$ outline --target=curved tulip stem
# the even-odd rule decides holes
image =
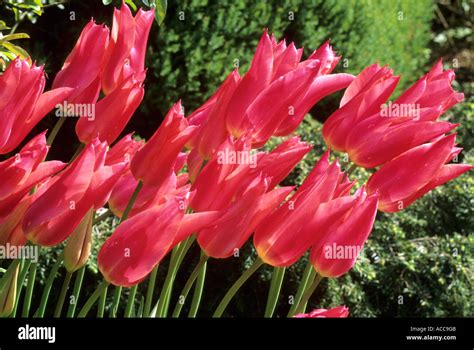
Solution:
[[[112,307],[110,311],[110,316],[111,318],[115,318],[116,317],[121,296],[122,288],[121,286],[116,286],[115,288],[114,295],[112,303]]]
[[[130,289],[129,296],[127,302],[125,311],[125,315],[123,315],[127,318],[130,318],[131,316],[135,300],[136,293],[138,286],[138,284],[133,286]]]
[[[84,265],[77,271],[74,285],[73,289],[72,300],[71,300],[68,308],[67,317],[69,318],[74,316],[76,308],[79,298],[81,288],[86,266]]]
[[[108,285],[106,285],[103,289],[101,294],[100,295],[97,313],[97,317],[99,318],[103,318],[104,314],[105,307],[107,295],[108,287]]]
[[[318,274],[316,274],[316,276],[313,282],[309,288],[305,291],[299,304],[296,309],[296,313],[304,313],[306,309],[307,304],[310,298],[311,297],[321,281],[324,277]]]
[[[309,260],[306,266],[295,297],[292,305],[287,316],[288,317],[293,317],[304,293],[308,285],[312,283],[314,279],[316,273],[310,261]]]
[[[109,208],[107,211],[97,217],[93,220],[93,225],[95,225],[114,215],[113,213]]]
[[[156,317],[166,317],[168,310],[169,303],[174,282],[177,272],[186,254],[190,248],[193,243],[195,238],[194,236],[191,236],[173,249],[170,261],[170,265],[160,294],[160,298],[158,302]]]
[[[143,314],[145,317],[149,317],[151,309],[152,302],[154,290],[156,282],[157,273],[158,271],[159,265],[156,265],[154,269],[152,271],[150,275],[148,284],[146,297],[144,307]]]
[[[108,282],[104,280],[100,283],[96,289],[86,302],[85,304],[78,314],[79,319],[80,318],[84,318],[90,310],[97,300],[103,293],[105,288],[106,290],[109,284]]]
[[[30,269],[28,275],[28,281],[27,288],[25,294],[23,305],[22,313],[22,317],[27,317],[30,315],[29,314],[34,287],[36,275],[38,264],[37,262],[33,262],[30,267]]]
[[[179,296],[179,298],[172,315],[173,318],[179,317],[181,310],[190,291],[196,279],[200,273],[206,265],[206,263],[209,258],[206,254],[202,254],[200,259],[198,263],[193,270],[184,287],[182,291]]]
[[[358,165],[354,163],[354,165],[353,163],[349,169],[348,169],[346,173],[348,177],[358,168]]]
[[[143,182],[139,181],[128,203],[126,208],[123,213],[121,218],[120,223],[126,220],[132,208],[134,203],[138,196],[143,186]]]
[[[272,275],[272,278],[268,296],[267,301],[264,317],[270,318],[272,317],[279,299],[281,288],[285,273],[286,269],[285,267],[274,267]]]
[[[265,263],[258,257],[254,262],[240,277],[231,287],[223,298],[215,311],[213,315],[214,318],[221,317],[227,306],[237,292],[241,287],[248,279],[250,277]]]
[[[72,274],[71,272],[67,271],[62,286],[59,298],[56,307],[54,314],[54,318],[55,316],[57,318],[61,316],[61,312],[63,308],[64,302],[66,298],[67,290],[68,290]]]
[[[47,145],[50,146],[51,146],[60,130],[64,123],[66,119],[67,118],[61,117],[60,119],[59,117],[53,128],[50,134],[47,138]]]
[[[27,260],[27,261],[22,260],[21,267],[20,271],[21,271],[18,277],[17,284],[17,291],[14,308],[11,317],[15,317],[16,315],[18,305],[21,294],[25,280],[31,264],[31,260]]]
[[[71,158],[70,162],[74,161],[79,155],[85,147],[85,144],[81,143],[80,144],[76,150],[74,154]]]
[[[191,306],[188,316],[190,318],[195,318],[197,314],[200,304],[203,292],[206,275],[207,266],[207,262],[206,262],[201,269],[197,278],[197,282],[196,283]]]
[[[42,295],[39,308],[38,309],[35,314],[35,317],[43,317],[49,297],[52,286],[53,283],[55,279],[59,268],[63,260],[63,255],[61,255],[56,261],[51,270],[46,282]]]

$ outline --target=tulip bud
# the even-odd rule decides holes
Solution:
[[[20,266],[19,261],[14,261],[2,277],[0,281],[0,317],[8,317],[13,311],[15,305],[17,293],[17,282],[19,271]]]
[[[64,252],[64,265],[68,272],[74,272],[86,264],[91,252],[92,240],[92,225],[94,214],[94,209],[90,208],[88,212],[74,231],[67,242]]]

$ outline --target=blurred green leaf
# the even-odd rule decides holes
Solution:
[[[28,34],[24,33],[13,33],[15,34],[10,34],[5,36],[1,36],[0,34],[0,41],[10,41],[20,39],[27,39],[31,37]]]
[[[155,18],[159,26],[160,25],[163,23],[163,22],[165,18],[167,10],[167,0],[153,0],[152,3],[154,3],[156,10]],[[153,5],[149,5],[152,6],[153,8]]]
[[[0,31],[3,30],[10,29],[10,27],[8,27],[4,21],[0,20]]]
[[[137,11],[137,7],[133,1],[134,0],[125,0],[126,4],[127,4],[131,7],[133,11]]]

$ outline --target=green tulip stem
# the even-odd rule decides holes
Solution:
[[[240,288],[264,263],[259,257],[254,262],[240,277],[231,287],[223,298],[215,311],[213,315],[214,318],[221,317],[227,306],[232,299]]]
[[[272,317],[277,305],[286,269],[285,267],[274,267],[268,296],[267,301],[264,317],[270,318]]]
[[[184,287],[181,293],[180,293],[178,301],[173,312],[172,317],[179,317],[182,308],[191,289],[199,274],[203,271],[205,272],[206,263],[209,258],[206,254],[202,254],[200,259],[198,263],[193,270]],[[201,292],[202,295],[202,289]]]

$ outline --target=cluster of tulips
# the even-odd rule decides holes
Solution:
[[[119,138],[144,96],[145,56],[149,32],[153,22],[154,12],[140,10],[134,15],[125,4],[114,12],[112,29],[89,22],[46,93],[44,69],[17,57],[0,77],[0,153],[7,159],[0,163],[0,245],[53,247],[66,242],[46,284],[36,316],[43,316],[54,277],[61,265],[68,271],[54,316],[61,316],[71,275],[78,274],[67,316],[85,316],[97,302],[98,316],[103,316],[108,287],[115,286],[110,316],[116,316],[123,287],[130,290],[124,316],[179,316],[191,288],[195,288],[189,315],[197,316],[209,258],[222,259],[238,256],[240,248],[252,237],[257,256],[252,264],[226,293],[212,296],[222,298],[213,316],[221,316],[242,284],[264,263],[274,267],[265,313],[270,318],[276,309],[285,270],[309,252],[309,260],[288,316],[305,317],[348,317],[348,308],[320,309],[305,314],[308,300],[323,277],[334,278],[345,274],[355,265],[360,249],[351,255],[347,249],[328,255],[332,248],[362,248],[371,233],[377,211],[394,212],[402,210],[431,190],[469,170],[472,166],[453,162],[460,150],[451,131],[459,125],[438,119],[445,111],[463,99],[463,95],[452,90],[453,70],[443,70],[441,61],[388,106],[394,111],[408,105],[416,107],[415,113],[396,113],[387,116],[384,109],[399,80],[388,66],[371,65],[357,75],[331,73],[340,59],[327,42],[302,61],[303,50],[263,33],[248,71],[242,76],[235,68],[214,94],[198,109],[186,117],[180,101],[173,105],[160,126],[148,141],[139,141],[129,135]],[[322,98],[345,88],[339,107],[325,123],[321,133],[328,148],[299,187],[279,185],[313,147],[294,133],[310,109]],[[58,105],[77,106],[94,106],[94,118],[79,112],[75,130],[81,145],[69,164],[45,158],[65,117],[59,117],[55,127],[49,134],[45,131],[24,142],[35,125]],[[35,282],[36,265],[13,261],[0,279],[0,316],[15,315],[23,284],[27,282],[22,316],[34,315],[29,310]],[[99,250],[97,261],[103,280],[86,301],[80,301],[81,281],[91,250],[94,226],[110,214],[120,218],[120,223]],[[181,263],[195,241],[201,249],[201,256],[171,313],[172,288]],[[366,184],[357,185],[350,177],[355,166],[375,169]],[[146,298],[137,313],[134,300],[138,284],[148,283]],[[167,278],[160,284],[157,278],[158,264],[169,255],[170,261]],[[342,167],[329,150],[347,153],[350,159]],[[281,143],[271,151],[261,150],[270,138],[281,138]],[[154,285],[162,289],[155,299]]]

